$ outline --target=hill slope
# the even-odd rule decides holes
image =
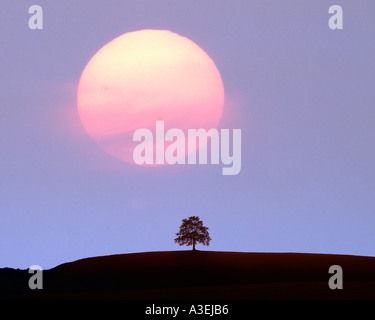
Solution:
[[[193,251],[176,251],[174,252],[154,252],[116,255],[88,258],[60,265],[52,269],[44,271],[44,289],[36,292],[29,290],[13,290],[12,294],[20,294],[25,297],[53,298],[144,299],[375,299],[375,257],[321,254],[283,253],[254,253]],[[331,276],[327,271],[331,265],[339,265],[343,268],[344,290],[331,290],[328,286],[328,281]],[[10,291],[1,290],[0,295],[9,295]],[[0,279],[4,277],[0,271]]]

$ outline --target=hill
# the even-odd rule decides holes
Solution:
[[[0,298],[87,299],[264,299],[375,299],[375,257],[323,254],[283,253],[255,253],[194,251],[172,251],[170,252],[153,252],[115,255],[87,258],[62,264],[43,273],[43,290],[29,290],[27,284],[29,276],[26,270],[0,269]],[[328,281],[331,276],[328,272],[330,265],[340,265],[343,270],[343,290],[331,290],[328,285]]]

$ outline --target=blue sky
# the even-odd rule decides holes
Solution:
[[[373,39],[375,4],[371,1],[281,1],[84,1],[5,1],[1,6],[0,33],[1,46],[0,55],[0,267],[27,268],[35,263],[47,269],[62,263],[90,256],[149,251],[182,250],[173,240],[182,219],[197,214],[210,229],[212,241],[209,247],[197,246],[203,250],[261,252],[308,252],[375,255],[375,107],[375,43]],[[145,168],[127,164],[104,153],[85,132],[79,120],[76,103],[76,90],[82,70],[90,59],[102,46],[121,34],[142,29],[167,29],[189,38],[206,51],[215,62],[224,82],[226,102],[220,128],[240,128],[242,132],[242,170],[238,176],[221,176],[221,165],[172,166]],[[334,30],[328,28],[328,7],[334,4],[341,5],[344,11],[344,30]],[[43,7],[44,30],[28,29],[28,9],[33,3]]]

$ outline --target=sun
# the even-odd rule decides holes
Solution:
[[[104,150],[109,154],[127,162],[133,163],[132,153],[135,145],[133,141],[133,133],[138,129],[142,128],[154,130],[156,120],[163,120],[166,128],[177,128],[184,130],[191,128],[202,128],[207,130],[217,126],[221,118],[225,99],[223,82],[220,74],[214,62],[205,51],[192,41],[176,33],[166,30],[142,30],[123,34],[102,47],[91,59],[83,70],[78,86],[77,99],[78,110],[81,121],[87,133]]]

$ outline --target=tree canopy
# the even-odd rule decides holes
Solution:
[[[203,223],[198,216],[193,216],[183,219],[178,233],[175,233],[177,237],[173,240],[180,245],[186,245],[188,246],[193,245],[193,250],[195,250],[195,245],[198,243],[208,246],[211,240],[212,240],[209,235],[208,227],[203,226]]]

